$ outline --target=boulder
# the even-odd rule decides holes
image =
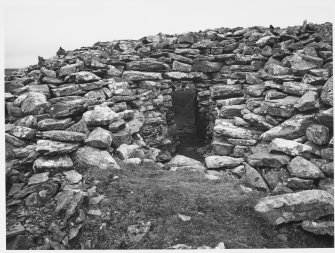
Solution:
[[[105,170],[106,169],[112,170],[115,169],[120,169],[120,167],[116,162],[114,159],[107,151],[94,148],[92,147],[87,146],[79,148],[75,153],[74,156],[77,162],[82,166],[87,169],[91,168],[100,170],[101,169]]]
[[[208,169],[216,169],[228,167],[235,167],[239,165],[244,161],[243,158],[235,158],[227,156],[219,156],[215,155],[213,156],[209,156],[205,158],[205,164]]]
[[[255,211],[260,214],[272,224],[277,225],[294,221],[298,221],[310,219],[312,220],[324,216],[334,213],[334,199],[332,195],[325,191],[319,190],[307,190],[294,193],[290,193],[282,195],[272,196],[263,198],[259,201],[255,207]]]
[[[310,125],[306,130],[306,135],[308,140],[318,145],[323,145],[328,143],[329,141],[329,128],[322,125],[316,124],[312,124],[314,125]]]
[[[104,106],[98,105],[94,107],[94,110],[88,111],[83,114],[83,119],[88,126],[99,126],[108,125],[113,122],[118,120],[119,116],[119,115],[106,106]]]
[[[291,176],[296,177],[307,179],[314,179],[323,178],[324,176],[320,169],[316,166],[316,165],[300,156],[297,156],[291,160],[287,167],[291,175]]]
[[[99,148],[108,148],[111,146],[112,140],[112,136],[110,132],[100,127],[98,127],[94,129],[85,141],[85,143],[92,147]]]
[[[282,152],[289,155],[296,156],[302,155],[303,156],[309,156],[312,150],[310,146],[299,143],[295,141],[278,138],[274,138],[276,139],[273,139],[269,146],[269,152],[273,151],[277,151]]]

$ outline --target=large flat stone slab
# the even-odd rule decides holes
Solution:
[[[313,220],[323,216],[329,215],[334,213],[334,199],[332,195],[325,191],[319,190],[306,190],[303,191],[281,195],[266,197],[260,200],[255,207],[255,211],[260,214],[272,224],[277,225],[293,221],[308,220]]]

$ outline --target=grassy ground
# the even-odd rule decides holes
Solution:
[[[256,201],[264,194],[256,191],[249,193],[242,191],[238,183],[228,176],[216,181],[205,178],[203,174],[192,172],[171,172],[160,169],[153,165],[143,166],[122,165],[122,171],[110,172],[108,176],[105,171],[89,171],[85,177],[88,184],[97,186],[97,192],[106,196],[105,200],[99,204],[98,208],[102,211],[102,216],[89,216],[79,236],[71,242],[71,248],[120,249],[162,249],[178,244],[186,244],[194,247],[207,246],[214,247],[220,242],[224,242],[228,248],[271,248],[294,247],[306,247],[302,237],[296,229],[283,227],[276,229],[265,222],[253,212],[253,207]],[[138,224],[139,221],[151,222],[150,231],[138,242],[132,241],[127,232],[129,226]],[[183,221],[179,218],[178,213],[192,217],[190,221]],[[89,209],[87,202],[83,209]],[[112,179],[116,174],[119,179]]]

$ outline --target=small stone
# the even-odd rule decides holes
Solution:
[[[333,106],[333,77],[334,76],[330,77],[324,86],[323,86],[321,94],[321,101],[325,104],[331,106]]]
[[[26,139],[30,140],[34,138],[36,134],[36,130],[31,128],[20,126],[15,126],[11,129],[10,133],[14,136],[19,138]]]
[[[241,180],[246,183],[246,184],[259,190],[269,191],[267,190],[269,190],[267,185],[263,178],[258,172],[258,171],[246,163],[244,163],[245,171],[245,173]]]
[[[75,73],[75,82],[77,83],[81,83],[92,82],[100,80],[101,78],[94,74],[90,72],[84,71],[79,72]]]
[[[297,177],[291,177],[293,178],[288,178],[284,183],[284,185],[292,189],[297,190],[304,190],[313,189],[313,180],[307,179],[295,178]]]
[[[323,145],[328,143],[329,139],[329,128],[322,125],[314,124],[312,125],[310,125],[306,130],[306,135],[308,140],[318,145]]]
[[[71,170],[69,171],[64,171],[63,174],[64,175],[67,182],[70,182],[70,184],[75,184],[79,183],[82,179],[82,175],[76,171],[75,170]]]
[[[239,165],[242,164],[243,160],[243,158],[235,158],[227,156],[209,156],[205,158],[205,163],[207,168],[210,169],[217,169],[227,167],[234,167]]]
[[[49,180],[49,176],[50,172],[45,172],[43,173],[35,174],[29,178],[28,185],[39,184],[43,183]]]
[[[37,170],[38,171],[43,171],[45,170],[52,171],[60,169],[69,169],[73,167],[74,165],[71,159],[68,155],[61,155],[63,156],[48,157],[42,156],[36,159],[34,163],[33,168]]]
[[[316,92],[312,91],[308,91],[300,98],[294,106],[294,108],[298,109],[300,111],[305,111],[318,109],[320,106],[318,99],[318,95]]]
[[[89,136],[85,141],[85,143],[93,147],[98,148],[107,148],[111,146],[112,140],[112,136],[110,132],[100,127],[98,127],[94,129]]]
[[[50,131],[46,131],[40,132],[37,134],[39,138],[40,137],[50,139],[56,141],[75,142],[84,142],[87,137],[86,135],[82,133],[64,130],[48,130]]]
[[[297,142],[295,141],[278,138],[274,138],[276,139],[273,139],[268,148],[269,152],[273,151],[277,151],[285,153],[289,155],[298,156],[298,155],[307,156],[311,153],[312,149],[311,147]]]
[[[332,221],[303,221],[302,226],[303,229],[309,232],[319,235],[323,235],[327,234],[333,236],[334,236],[334,222]]]
[[[94,107],[94,110],[85,112],[83,115],[83,119],[89,127],[90,126],[100,126],[107,125],[113,122],[118,120],[118,114],[113,111],[108,107],[106,106],[101,106],[99,105]]]
[[[303,158],[303,157],[298,156],[294,158],[293,158],[288,165],[288,169],[291,175],[291,176],[296,177],[307,179],[312,179],[323,178],[324,176],[320,169],[314,164],[311,162]]]
[[[36,152],[42,155],[53,155],[64,154],[68,154],[74,151],[78,148],[78,144],[66,143],[54,141],[46,140],[39,140],[37,141]]]

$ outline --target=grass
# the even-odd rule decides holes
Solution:
[[[229,177],[228,175],[217,181],[212,181],[206,178],[200,173],[185,171],[172,172],[163,170],[154,165],[125,165],[120,162],[122,170],[118,171],[108,171],[91,170],[86,173],[85,180],[90,187],[95,183],[98,192],[106,196],[105,201],[101,202],[98,207],[102,212],[102,216],[89,216],[79,236],[70,243],[71,248],[80,248],[80,243],[87,242],[84,248],[107,249],[162,249],[178,244],[187,244],[195,247],[205,246],[215,247],[219,242],[224,242],[228,248],[273,248],[288,247],[288,243],[277,238],[278,232],[254,213],[253,207],[258,199],[265,195],[256,191],[249,193],[242,191],[237,181]],[[127,232],[127,228],[132,225],[138,224],[139,221],[152,221],[150,231],[138,242],[132,241]],[[178,217],[178,213],[190,216],[191,221],[183,221]],[[83,207],[86,211],[89,207],[87,203]],[[117,175],[118,179],[112,179]]]

